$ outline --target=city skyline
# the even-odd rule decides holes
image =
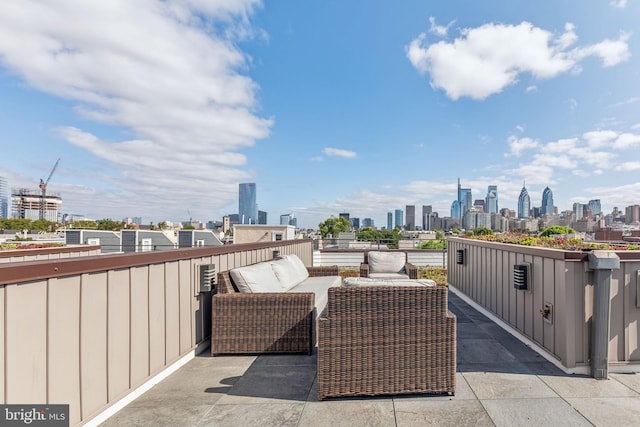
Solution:
[[[0,125],[5,150],[0,170],[11,188],[36,189],[58,157],[62,160],[48,188],[63,197],[62,212],[100,218],[142,217],[146,221],[217,220],[237,210],[238,183],[255,182],[260,185],[260,207],[274,224],[282,213],[294,213],[300,227],[312,227],[338,212],[351,211],[380,225],[386,224],[386,213],[407,205],[430,205],[443,216],[450,211],[458,176],[477,199],[486,199],[488,185],[498,186],[500,207],[516,207],[523,180],[535,206],[545,187],[550,187],[558,210],[571,210],[573,203],[599,199],[604,212],[637,203],[640,192],[640,91],[636,83],[640,60],[636,18],[640,15],[640,3],[621,0],[594,3],[573,2],[545,5],[522,1],[452,2],[433,4],[411,0],[398,7],[397,2],[301,4],[287,0],[275,3],[247,0],[226,3],[162,1],[86,4],[65,0],[50,4],[12,0],[0,13]]]

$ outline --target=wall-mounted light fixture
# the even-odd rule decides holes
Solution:
[[[526,290],[531,292],[531,285],[532,287],[531,278],[531,263],[522,262],[514,265],[513,270],[513,284],[515,289],[522,290]]]
[[[200,292],[208,292],[215,291],[216,277],[216,269],[215,264],[203,264],[199,266],[200,278]]]
[[[280,252],[280,250],[273,250],[272,254],[273,258],[273,259],[277,259],[281,257]]]
[[[457,249],[456,252],[456,264],[463,265],[466,263],[466,249]]]

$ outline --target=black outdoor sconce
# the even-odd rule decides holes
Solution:
[[[526,290],[531,291],[531,265],[528,263],[520,263],[514,265],[513,270],[513,284],[515,289],[520,290]]]
[[[466,260],[466,249],[459,249],[457,250],[456,251],[456,264],[463,265],[465,264]]]

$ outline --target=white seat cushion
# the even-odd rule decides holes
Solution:
[[[297,285],[308,277],[308,272],[305,266],[303,273],[292,259],[287,257],[284,257],[270,262],[272,269],[282,286],[284,291],[286,291]]]
[[[283,292],[284,288],[274,272],[270,263],[265,262],[247,266],[235,268],[229,272],[240,293],[247,293]]]
[[[312,292],[315,294],[315,304],[318,316],[324,309],[328,300],[328,289],[331,287],[340,287],[342,280],[340,276],[321,276],[319,277],[309,277],[297,286],[296,286],[287,292],[297,293]]]
[[[386,273],[370,273],[368,277],[378,279],[410,279],[410,276],[406,274],[402,273],[392,273],[388,272]]]
[[[436,282],[429,279],[420,279],[416,280],[404,279],[378,279],[358,277],[344,279],[344,286],[436,286]]]
[[[369,269],[369,273],[404,273],[406,260],[406,254],[403,252],[385,252],[371,251],[367,254]]]

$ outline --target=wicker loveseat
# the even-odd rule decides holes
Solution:
[[[330,289],[327,307],[318,322],[318,360],[317,364],[318,396],[320,400],[330,397],[412,394],[455,394],[456,348],[456,316],[447,310],[447,288],[438,286],[344,286]]]
[[[360,266],[360,277],[365,277],[387,279],[417,279],[418,269],[414,264],[408,262],[408,256],[406,252],[398,251],[375,251],[371,250],[364,253],[364,261]]]
[[[212,355],[233,354],[289,353],[303,353],[310,354],[315,344],[315,320],[326,304],[328,288],[341,285],[338,267],[305,267],[296,255],[289,255],[278,260],[274,260],[221,272],[217,276],[217,292],[212,298],[212,327],[211,350]]]

